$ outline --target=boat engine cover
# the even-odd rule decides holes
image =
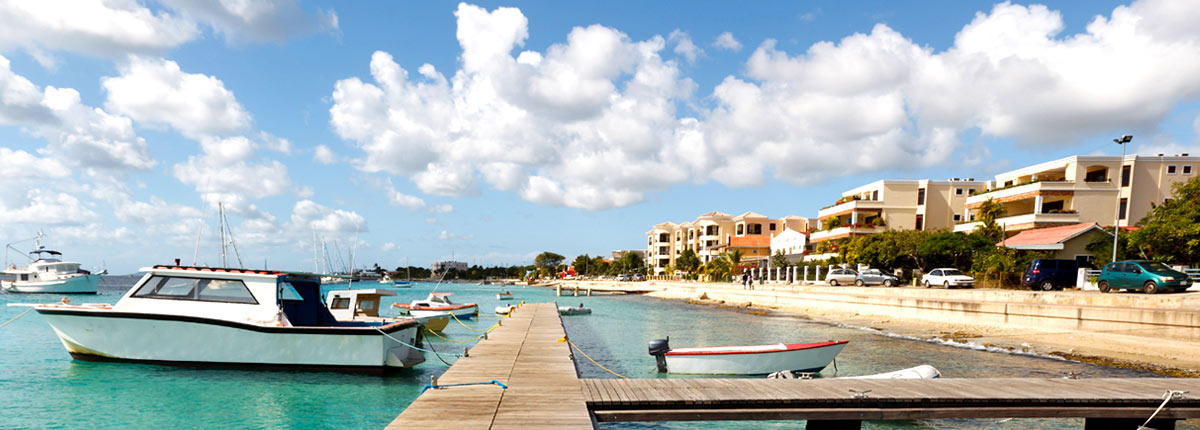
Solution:
[[[648,349],[650,355],[655,356],[664,354],[670,350],[669,345],[669,341],[666,339],[654,339],[649,342]]]

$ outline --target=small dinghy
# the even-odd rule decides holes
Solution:
[[[497,306],[495,309],[495,313],[501,315],[509,315],[512,311],[516,309],[516,305],[508,305],[506,306]]]
[[[560,315],[582,315],[591,314],[592,310],[588,308],[584,307],[581,302],[580,305],[576,307],[568,306],[559,306]]]
[[[941,375],[937,369],[930,365],[921,365],[913,367],[890,372],[868,375],[843,377],[837,379],[932,379],[939,378]]]
[[[505,292],[497,293],[495,297],[499,300],[512,300],[514,297],[512,293],[507,291],[503,291]]]
[[[414,317],[443,316],[450,315],[462,319],[466,319],[474,317],[478,310],[476,303],[458,304],[453,303],[448,297],[453,293],[447,293],[431,292],[426,300],[415,300],[408,304],[397,303],[392,305],[401,309],[401,312],[405,312]]]
[[[649,354],[655,357],[659,372],[682,374],[762,375],[783,371],[794,371],[811,373],[820,371],[831,363],[846,345],[849,341],[834,341],[813,343],[681,348],[671,349],[667,339],[654,339],[649,344]]]

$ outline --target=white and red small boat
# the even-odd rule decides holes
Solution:
[[[799,344],[781,344],[681,348],[671,349],[666,339],[654,339],[649,346],[650,355],[655,356],[659,371],[680,374],[712,374],[745,375],[767,374],[782,371],[817,372],[829,365],[849,341],[835,341]]]
[[[407,311],[409,315],[419,318],[423,317],[447,315],[452,315],[460,319],[466,319],[474,317],[478,311],[476,303],[458,304],[452,303],[449,297],[453,293],[447,293],[431,292],[427,298],[423,300],[415,300],[408,304],[393,304],[393,306]]]

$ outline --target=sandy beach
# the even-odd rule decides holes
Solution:
[[[873,294],[943,295],[950,294],[1017,302],[1032,298],[1043,301],[1102,300],[1112,301],[1111,308],[1121,310],[1142,307],[1167,307],[1192,308],[1193,301],[1200,300],[1200,294],[1192,293],[1153,296],[1113,295],[1098,297],[1096,292],[1067,291],[1048,293],[1025,291],[980,289],[946,291],[909,287],[886,289],[912,291],[882,291],[883,287],[838,287],[837,291],[825,286],[776,284],[756,285],[754,290],[744,290],[741,284],[661,281],[635,282],[587,281],[563,281],[564,287],[599,288],[660,289],[647,295],[665,299],[684,300],[697,305],[729,307],[744,311],[793,316],[823,322],[877,330],[881,335],[888,334],[923,340],[953,342],[963,347],[984,348],[1056,357],[1105,365],[1144,369],[1171,376],[1200,377],[1200,338],[1190,334],[1151,328],[1106,330],[1080,330],[1048,326],[1034,322],[995,321],[963,315],[949,315],[943,312],[897,312],[877,307],[808,299],[814,294],[868,295]]]

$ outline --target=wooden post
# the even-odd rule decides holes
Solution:
[[[562,296],[562,288],[561,284],[556,286],[556,296]]]
[[[592,296],[592,288],[589,287],[586,291],[586,296],[588,296],[588,297]]]
[[[806,426],[806,430],[861,430],[861,421],[857,420],[808,420]]]

